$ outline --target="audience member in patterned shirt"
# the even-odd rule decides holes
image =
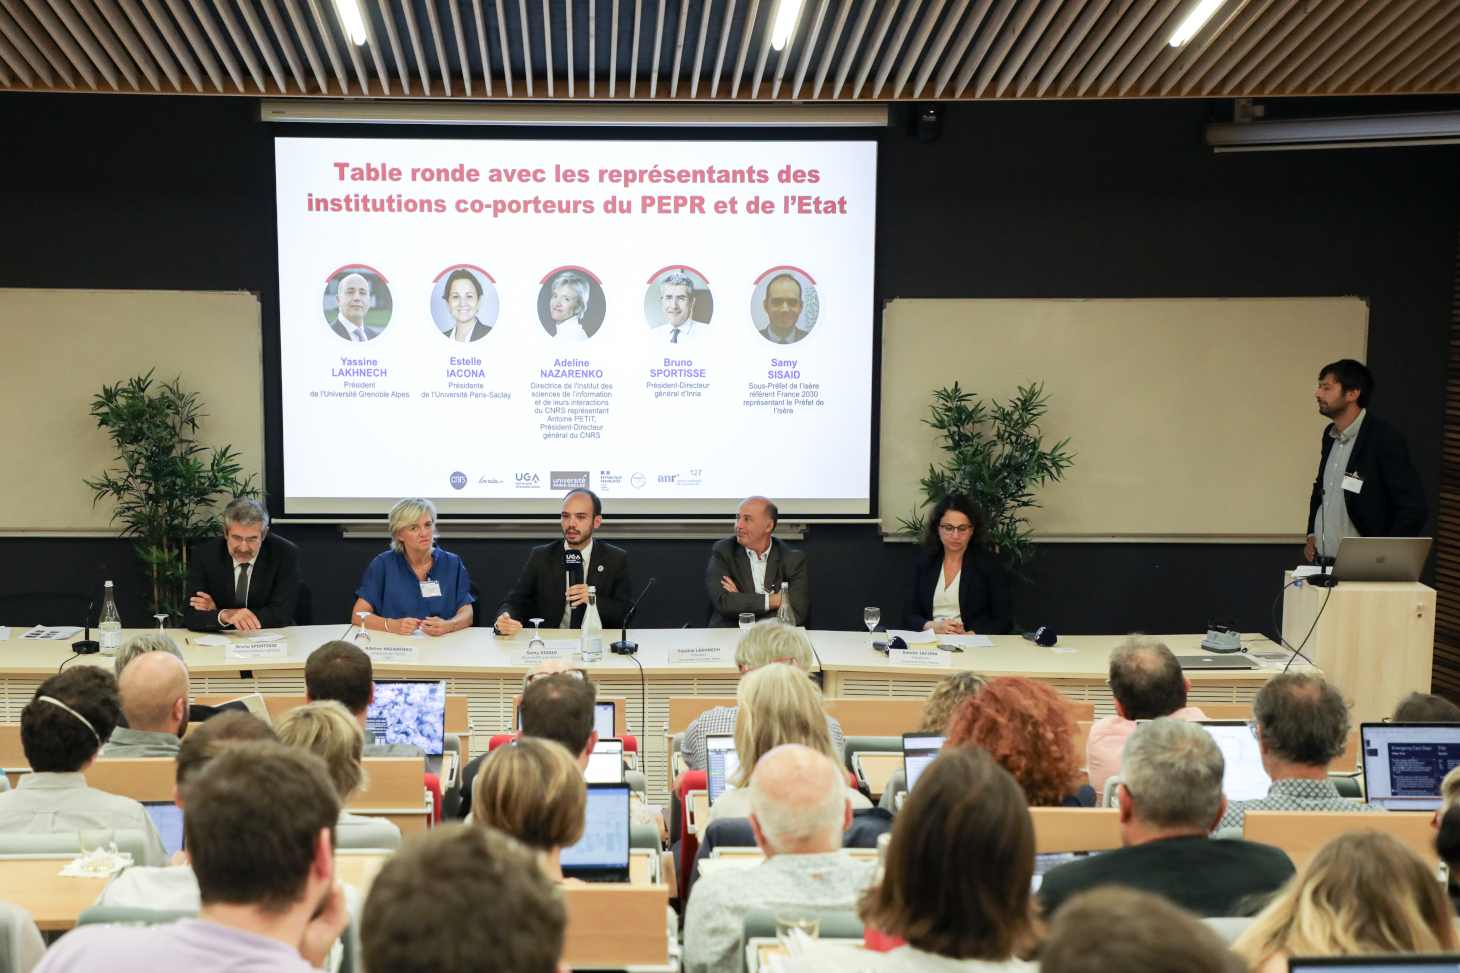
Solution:
[[[1253,701],[1255,728],[1265,770],[1272,781],[1266,798],[1230,803],[1217,828],[1241,828],[1246,810],[1303,811],[1384,811],[1381,807],[1342,798],[1328,776],[1328,764],[1343,754],[1351,725],[1347,706],[1340,692],[1318,675],[1287,673],[1270,678]]]

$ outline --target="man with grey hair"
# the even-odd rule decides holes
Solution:
[[[684,973],[736,973],[743,968],[739,951],[744,915],[753,907],[851,910],[874,877],[876,863],[856,861],[842,851],[842,834],[853,819],[843,772],[826,756],[802,745],[788,744],[770,750],[756,763],[749,786],[752,811],[749,820],[757,843],[767,859],[755,868],[719,870],[698,879],[686,909]]]
[[[1122,848],[1054,868],[1045,875],[1039,891],[1046,916],[1053,914],[1066,899],[1082,891],[1104,885],[1119,885],[1159,894],[1198,916],[1236,916],[1252,914],[1256,899],[1279,888],[1295,871],[1287,855],[1277,848],[1240,840],[1213,840],[1208,836],[1228,806],[1223,792],[1224,758],[1213,737],[1198,724],[1174,718],[1158,718],[1137,728],[1125,744],[1121,785],[1118,791]]]
[[[766,665],[778,663],[792,664],[810,673],[816,661],[814,651],[806,632],[786,626],[771,618],[754,625],[740,637],[734,657],[741,676]],[[711,707],[686,726],[679,750],[687,768],[693,770],[707,770],[706,735],[734,734],[739,705]],[[844,735],[838,721],[827,715],[827,722],[833,745],[840,758],[844,750]]]
[[[1253,701],[1255,732],[1261,752],[1263,768],[1272,782],[1265,798],[1232,803],[1220,820],[1220,828],[1242,827],[1246,810],[1303,811],[1386,811],[1384,807],[1341,797],[1329,776],[1328,765],[1345,752],[1351,725],[1347,704],[1339,690],[1317,675],[1290,672],[1274,676],[1264,685]]]
[[[693,338],[697,338],[703,330],[692,316],[696,300],[694,280],[682,271],[672,271],[661,278],[659,285],[660,294],[659,305],[666,324],[656,327],[651,334],[663,343],[676,345],[688,343]]]
[[[1186,705],[1190,682],[1171,650],[1158,639],[1147,636],[1130,636],[1113,650],[1109,660],[1109,680],[1116,713],[1093,722],[1087,741],[1087,766],[1090,784],[1098,794],[1103,792],[1107,779],[1120,773],[1122,752],[1127,740],[1136,729],[1137,721],[1169,716],[1177,719],[1204,720],[1207,716],[1198,708]]]
[[[339,311],[330,328],[339,336],[353,342],[366,342],[380,336],[384,326],[366,326],[366,318],[372,303],[371,286],[367,278],[358,273],[350,273],[340,280],[334,296]]]
[[[736,626],[740,613],[753,613],[758,620],[776,615],[781,605],[782,582],[787,583],[796,625],[807,625],[811,601],[808,560],[805,553],[772,536],[779,518],[777,505],[767,497],[751,496],[739,503],[733,536],[714,543],[706,571],[705,590],[713,608],[709,623],[710,628]]]
[[[293,625],[300,584],[298,547],[269,531],[269,516],[263,504],[252,498],[236,498],[226,506],[223,516],[223,536],[203,543],[191,552],[191,566],[186,590],[193,592],[184,618],[187,629],[214,632],[231,628],[243,633]]]
[[[156,757],[176,758],[189,717],[190,681],[187,667],[180,658],[167,651],[143,652],[132,660],[118,676],[122,713],[126,720],[126,726],[118,726],[100,753],[100,759]]]

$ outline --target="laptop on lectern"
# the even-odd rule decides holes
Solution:
[[[609,783],[588,783],[584,835],[577,843],[561,850],[560,862],[563,875],[592,882],[628,882],[630,854],[630,789],[627,784]]]
[[[1350,536],[1342,539],[1330,573],[1335,581],[1370,582],[1417,582],[1423,569],[1433,538],[1423,537],[1360,537]]]

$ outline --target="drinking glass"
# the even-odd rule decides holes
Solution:
[[[545,642],[540,635],[540,624],[545,620],[541,618],[530,618],[529,621],[534,625],[534,632],[529,644],[529,649],[534,645],[542,645],[545,649]]]
[[[158,625],[158,631],[161,632],[165,630],[165,622],[168,617],[167,613],[159,613],[154,615],[154,618],[157,619]]]
[[[97,850],[108,850],[113,844],[115,834],[114,829],[104,828],[97,829],[85,829],[78,832],[78,842],[83,853],[89,854]],[[85,867],[87,871],[105,875],[110,870],[110,862],[100,862],[98,863],[88,863]]]
[[[799,948],[793,948],[792,943],[797,937],[798,932],[808,940],[819,939],[820,915],[816,910],[801,908],[787,908],[778,911],[775,917],[778,940],[791,956],[798,955]]]
[[[752,612],[741,612],[738,617],[739,628],[743,633],[749,630],[755,623],[755,614]]]
[[[881,610],[877,607],[864,607],[864,622],[867,626],[869,631],[869,636],[873,632],[881,620]],[[868,644],[872,644],[870,638]]]
[[[365,622],[370,612],[363,611],[355,613],[359,618],[360,631],[354,637],[357,641],[363,637],[366,641],[372,641],[365,627]]]

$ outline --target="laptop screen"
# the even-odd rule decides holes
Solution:
[[[1332,970],[1340,967],[1351,973],[1457,973],[1460,969],[1460,954],[1392,954],[1316,957],[1292,957],[1287,961],[1290,973],[1305,971]]]
[[[629,787],[624,784],[604,784],[590,783],[588,787],[584,834],[578,843],[562,849],[560,863],[566,875],[572,870],[627,869],[629,861]]]
[[[373,733],[377,744],[408,744],[420,747],[429,755],[441,755],[444,748],[446,687],[443,681],[377,681],[374,685],[374,699],[367,712],[367,728]]]
[[[712,806],[727,789],[732,789],[727,782],[738,770],[739,757],[735,746],[733,734],[712,734],[706,736],[708,793]]]
[[[612,701],[596,701],[594,710],[595,722],[595,730],[601,738],[614,737],[618,735],[616,731],[616,703]]]
[[[1364,723],[1361,727],[1364,773],[1368,802],[1392,810],[1435,810],[1441,806],[1440,786],[1445,775],[1460,762],[1460,723]]]
[[[182,809],[170,801],[142,802],[156,828],[169,857],[182,850],[184,842],[184,819]]]
[[[904,766],[907,790],[910,792],[920,774],[937,756],[945,741],[945,737],[935,733],[904,733],[903,738]]]
[[[600,738],[590,756],[585,773],[586,780],[591,783],[619,783],[623,781],[623,740],[614,738]]]
[[[1223,784],[1223,792],[1229,802],[1262,798],[1267,795],[1271,782],[1262,764],[1259,745],[1251,726],[1244,721],[1202,721],[1201,724],[1215,740],[1224,757],[1225,766]]]

